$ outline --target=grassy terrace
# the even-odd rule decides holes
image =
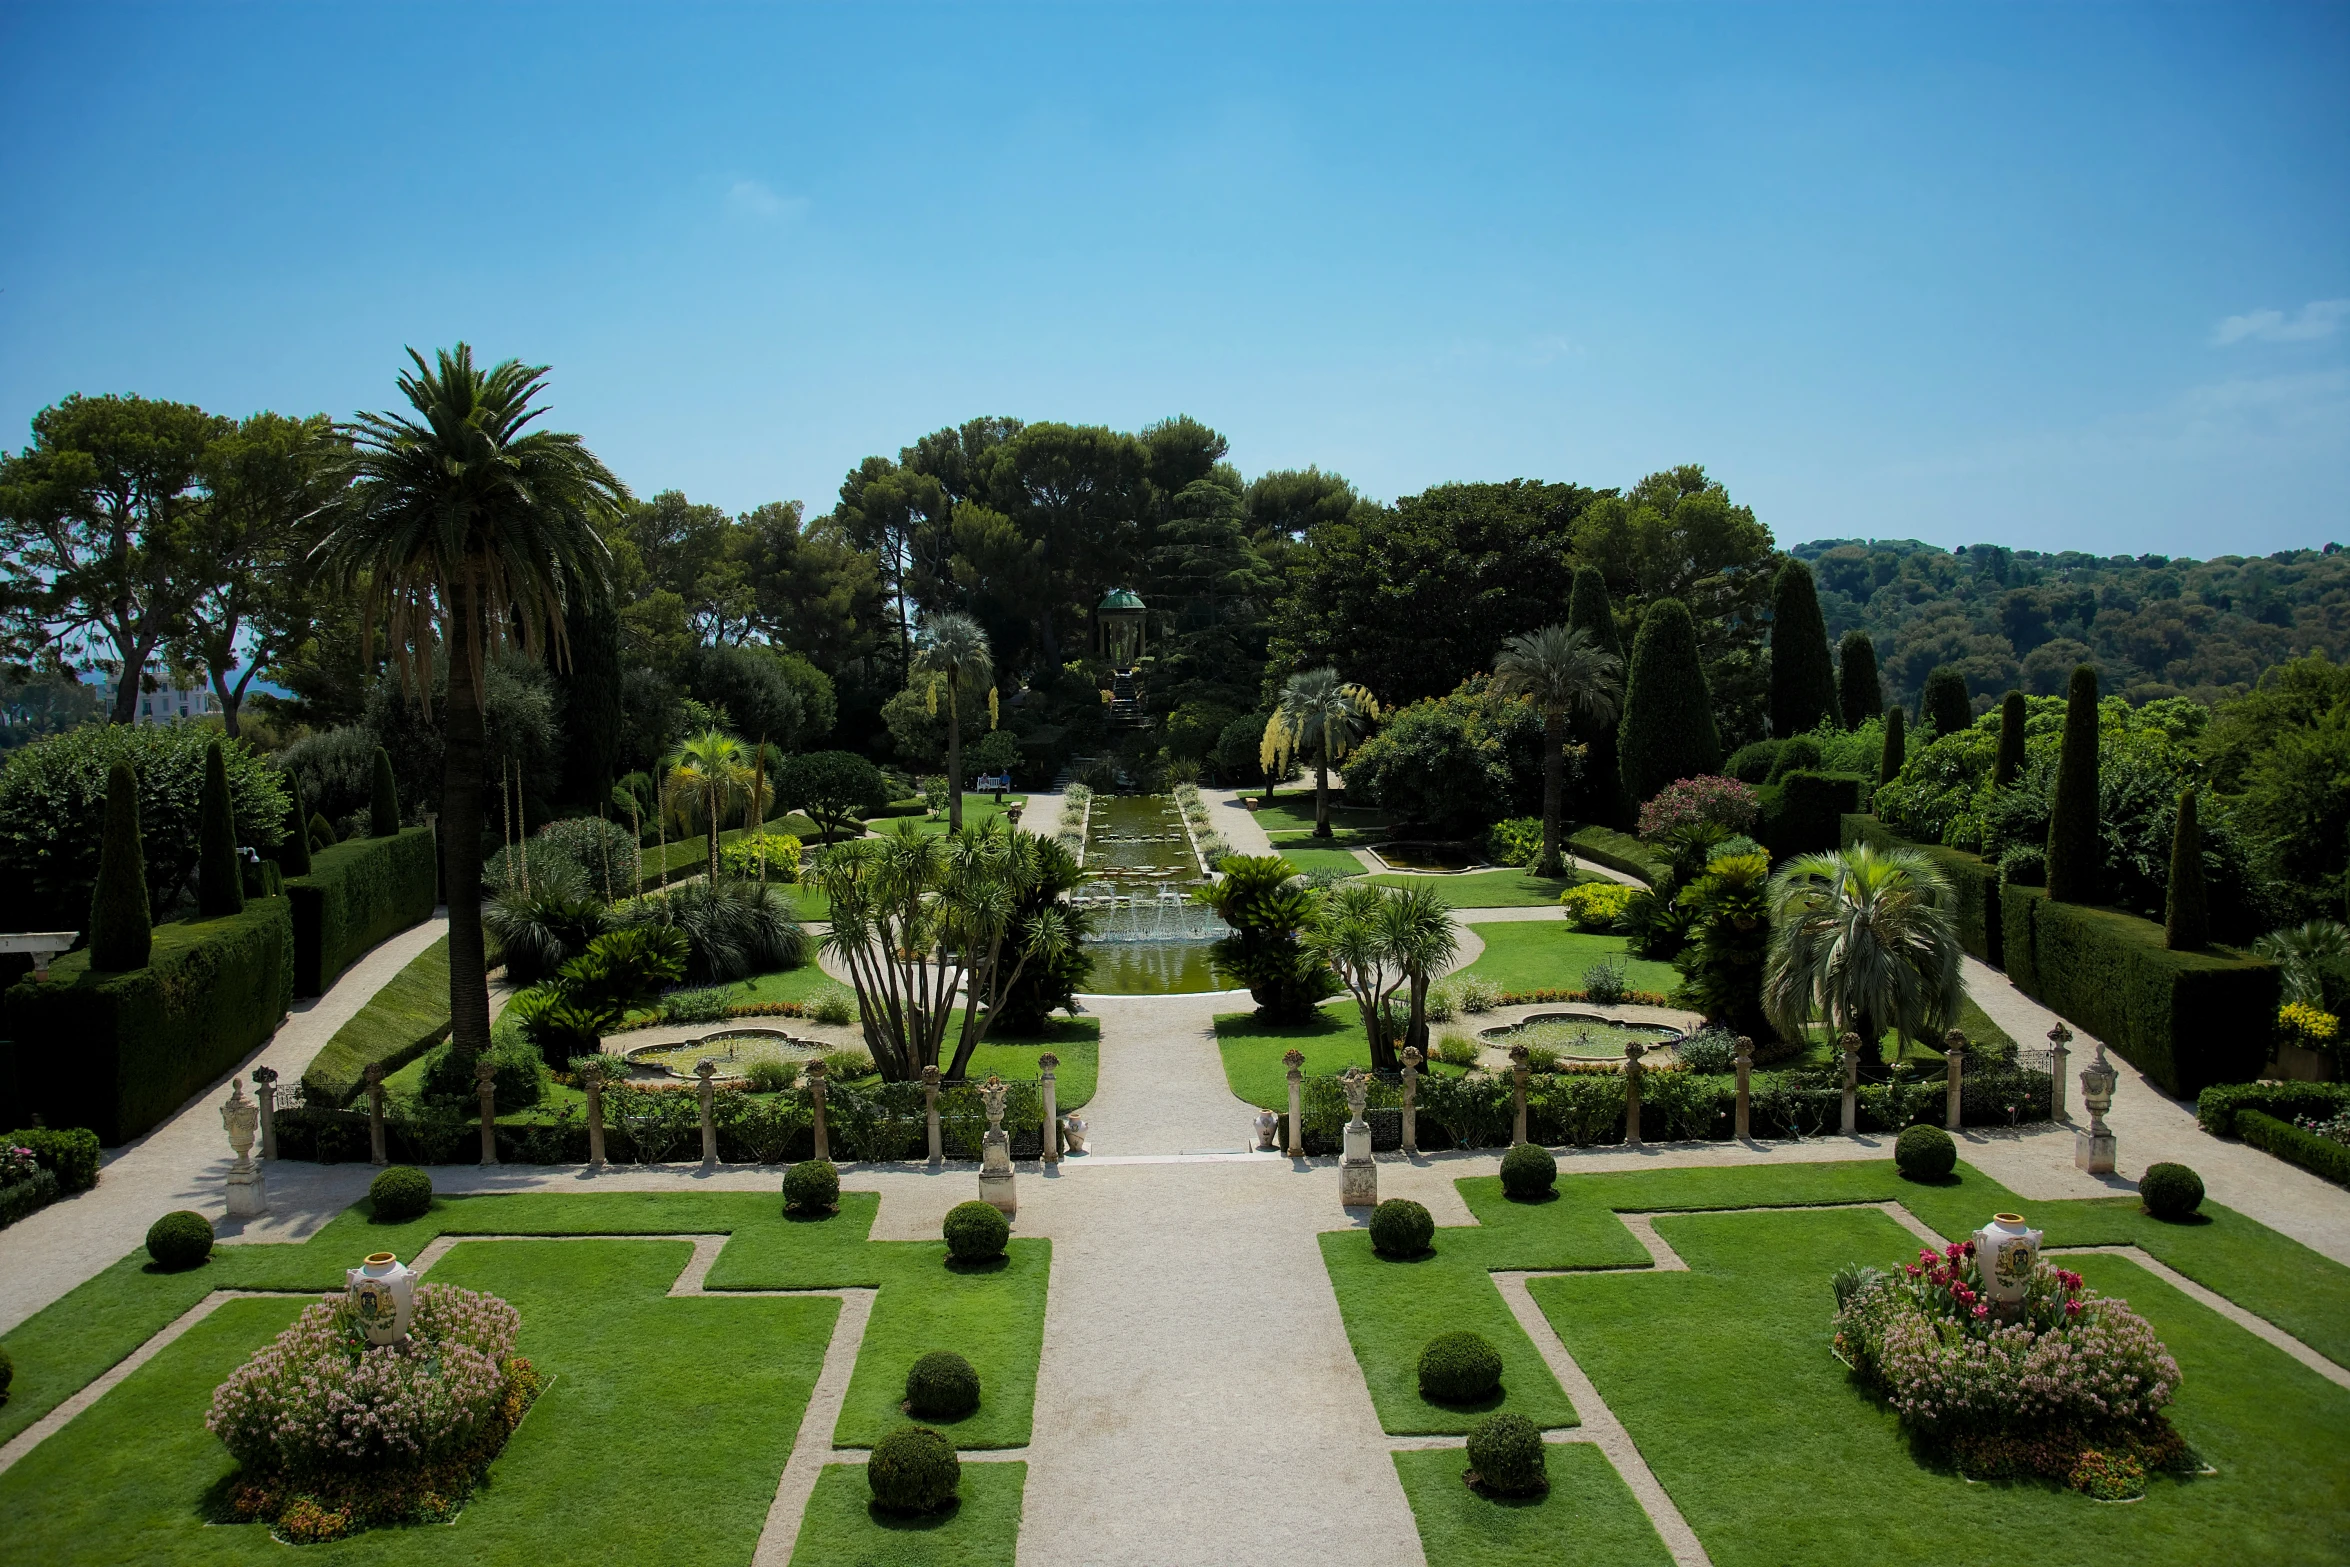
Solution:
[[[1485,945],[1483,953],[1460,973],[1483,978],[1509,993],[1580,988],[1585,970],[1593,963],[1610,958],[1623,962],[1630,988],[1669,995],[1681,980],[1672,964],[1631,957],[1626,937],[1582,933],[1569,929],[1563,919],[1554,921],[1494,922],[1470,926]]]

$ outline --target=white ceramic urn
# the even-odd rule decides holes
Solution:
[[[1975,1233],[1976,1259],[1985,1294],[1993,1304],[2011,1305],[2022,1301],[2034,1272],[2044,1232],[2027,1227],[2022,1215],[2001,1212]]]
[[[391,1252],[368,1255],[362,1267],[346,1270],[347,1298],[363,1336],[373,1345],[390,1345],[404,1341],[412,1319],[415,1275]]]

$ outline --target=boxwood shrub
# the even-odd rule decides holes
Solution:
[[[1858,810],[1867,780],[1857,773],[1832,773],[1800,768],[1786,772],[1757,791],[1761,809],[1752,835],[1763,844],[1775,861],[1801,854],[1833,850],[1840,844],[1843,818]]]
[[[1467,1459],[1480,1489],[1504,1495],[1527,1495],[1548,1491],[1546,1456],[1540,1430],[1523,1415],[1503,1413],[1488,1417],[1471,1430],[1467,1443]]]
[[[85,1127],[58,1129],[39,1127],[0,1133],[0,1144],[30,1149],[41,1166],[56,1175],[61,1195],[69,1195],[92,1189],[98,1182],[101,1146],[95,1133]]]
[[[1380,1203],[1374,1210],[1368,1226],[1374,1250],[1391,1257],[1418,1257],[1429,1250],[1434,1228],[1432,1216],[1422,1204],[1409,1199],[1392,1198]]]
[[[202,1215],[186,1209],[164,1214],[150,1227],[145,1240],[146,1249],[155,1263],[169,1272],[192,1267],[208,1259],[213,1248],[215,1237],[211,1223]]]
[[[2160,1162],[2148,1167],[2139,1183],[2141,1201],[2147,1212],[2159,1219],[2174,1221],[2185,1219],[2198,1209],[2205,1195],[2204,1183],[2196,1172],[2181,1163]]]
[[[966,1358],[952,1351],[936,1351],[923,1355],[909,1371],[906,1384],[908,1412],[920,1419],[959,1419],[977,1409],[981,1401],[981,1385],[977,1373]]]
[[[61,1194],[58,1178],[53,1171],[38,1167],[29,1179],[0,1184],[0,1228],[6,1228],[55,1201]]]
[[[840,1186],[837,1168],[831,1161],[810,1159],[793,1165],[786,1173],[782,1187],[786,1212],[803,1216],[835,1213],[838,1208]]]
[[[2243,1082],[2217,1085],[2204,1089],[2197,1099],[2198,1121],[2203,1130],[2217,1136],[2239,1136],[2237,1118],[2243,1110],[2257,1110],[2286,1121],[2304,1117],[2323,1120],[2350,1109],[2350,1083]]]
[[[1899,1174],[1913,1181],[1939,1181],[1951,1175],[1957,1160],[1955,1141],[1941,1127],[1919,1124],[1903,1129],[1896,1141],[1894,1155]]]
[[[1545,1148],[1533,1143],[1523,1143],[1512,1146],[1502,1159],[1499,1174],[1505,1195],[1512,1200],[1525,1202],[1541,1200],[1553,1191],[1557,1177],[1556,1158]]]
[[[946,1214],[942,1228],[951,1261],[965,1263],[983,1262],[1002,1257],[1008,1245],[1010,1228],[1005,1216],[991,1204],[976,1199],[959,1204]]]
[[[909,1424],[883,1437],[873,1448],[866,1469],[876,1505],[888,1512],[911,1515],[936,1512],[958,1497],[961,1464],[950,1441],[935,1429]]]
[[[2350,1186],[2350,1148],[2258,1110],[2243,1110],[2237,1115],[2237,1132],[2244,1142],[2338,1184]]]
[[[285,881],[293,915],[296,995],[320,995],[351,963],[380,941],[431,916],[437,900],[437,867],[432,830],[417,826],[384,838],[356,838],[316,853],[310,874]]]
[[[386,1222],[404,1222],[421,1216],[431,1208],[434,1195],[431,1179],[425,1172],[412,1166],[400,1165],[385,1169],[376,1176],[369,1187],[374,1219]]]
[[[1423,1398],[1442,1403],[1467,1403],[1488,1397],[1499,1387],[1503,1366],[1499,1353],[1483,1336],[1472,1331],[1455,1331],[1438,1335],[1426,1344],[1416,1366],[1419,1390]]]

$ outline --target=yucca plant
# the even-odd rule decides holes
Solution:
[[[1955,1023],[1961,1000],[1961,949],[1952,888],[1934,863],[1914,848],[1881,850],[1865,845],[1830,853],[1800,856],[1784,866],[1770,882],[1771,943],[1763,984],[1763,1011],[1785,1039],[1800,1039],[1807,1024],[1824,1019],[1836,1034],[1856,1033],[1871,1065],[1882,1065],[1881,1037],[1889,1027],[1903,1040],[1935,1037]]]

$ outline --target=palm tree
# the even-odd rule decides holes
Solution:
[[[727,806],[749,789],[753,770],[744,760],[745,750],[740,741],[713,728],[680,742],[663,764],[667,792],[673,802],[703,817],[707,840],[708,882],[715,887],[719,878],[719,839],[721,822]]]
[[[1870,1064],[1881,1064],[1880,1035],[1890,1026],[1905,1040],[1934,1036],[1955,1024],[1960,1005],[1962,949],[1957,931],[1954,894],[1946,878],[1922,852],[1908,847],[1882,851],[1863,844],[1848,850],[1800,856],[1786,864],[1770,882],[1771,941],[1763,982],[1763,1011],[1786,1039],[1799,1039],[1804,1025],[1823,1017],[1838,1034],[1857,1033]]]
[[[1450,907],[1424,884],[1391,892],[1382,911],[1382,930],[1389,957],[1405,976],[1408,1013],[1402,1044],[1428,1054],[1427,995],[1432,981],[1448,967],[1458,952],[1458,936]]]
[[[949,612],[929,616],[924,627],[925,644],[918,663],[944,680],[947,694],[948,718],[948,751],[949,831],[961,830],[963,783],[959,719],[959,698],[965,687],[984,688],[993,678],[991,649],[983,628],[969,615]],[[935,713],[936,689],[934,685],[932,699]]]
[[[2350,960],[2350,927],[2329,919],[2317,919],[2262,935],[2253,945],[2253,952],[2278,964],[2284,1000],[2322,1006],[2324,968]]]
[[[1363,883],[1343,885],[1328,896],[1307,936],[1307,951],[1334,970],[1355,1001],[1364,1026],[1373,1068],[1392,1072],[1401,1066],[1388,1027],[1388,1001],[1407,976],[1395,962],[1389,939],[1389,889]]]
[[[1329,819],[1328,778],[1330,765],[1341,760],[1368,731],[1378,714],[1377,704],[1368,690],[1358,684],[1342,681],[1334,667],[1295,673],[1286,683],[1266,731],[1263,760],[1269,777],[1283,771],[1290,758],[1312,753],[1316,770],[1316,821],[1313,837],[1333,837]]]
[[[363,414],[352,428],[351,488],[346,508],[316,553],[326,579],[361,592],[361,626],[386,625],[402,683],[429,701],[436,649],[447,659],[441,840],[448,905],[452,1040],[459,1053],[476,1054],[489,1047],[489,1016],[481,917],[484,670],[491,654],[513,642],[566,659],[565,607],[609,596],[608,555],[598,528],[615,522],[630,493],[574,434],[531,429],[547,370],[510,360],[483,372],[462,342],[429,365],[414,350],[398,384],[413,413]]]
[[[1545,766],[1543,840],[1538,875],[1555,877],[1561,873],[1560,829],[1564,788],[1564,755],[1567,719],[1575,715],[1603,727],[1616,719],[1623,667],[1620,658],[1597,644],[1588,629],[1554,625],[1509,638],[1496,658],[1494,690],[1528,696],[1543,713]]]

